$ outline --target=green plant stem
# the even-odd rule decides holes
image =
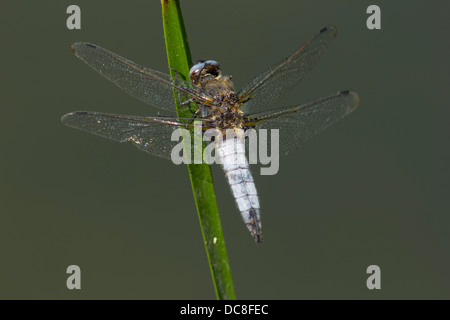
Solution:
[[[216,200],[210,166],[206,164],[188,164],[189,173],[203,237],[217,298],[221,300],[226,299],[235,299],[234,289],[223,235]],[[171,75],[180,77],[185,79],[189,71],[189,67],[192,63],[189,47],[180,7],[178,0],[162,0],[162,9],[164,32],[167,54]],[[180,110],[176,93],[175,97],[177,108],[177,114],[179,118],[188,118],[193,115],[184,113]]]

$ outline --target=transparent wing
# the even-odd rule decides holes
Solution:
[[[211,100],[207,93],[184,80],[153,70],[146,68],[98,46],[93,44],[81,42],[73,43],[71,47],[75,55],[127,93],[136,98],[155,107],[168,111],[175,112],[174,93],[175,88],[178,93],[178,97],[181,103],[192,100],[193,99],[198,102],[208,104]]]
[[[349,91],[341,91],[341,92],[298,106],[277,109],[263,113],[249,115],[246,125],[255,127],[257,129],[279,129],[280,154],[286,154],[291,151],[298,148],[304,143],[318,133],[322,131],[355,110],[359,104],[359,97],[356,93]]]
[[[319,60],[331,41],[335,38],[337,32],[335,26],[329,26],[324,28],[305,43],[289,57],[276,64],[252,79],[238,92],[238,97],[241,102],[248,101],[243,105],[243,110],[247,113],[252,113],[265,110],[269,107],[273,107],[273,105],[279,97],[287,92],[297,83],[302,80],[315,63]]]
[[[172,133],[181,126],[186,128],[193,127],[183,122],[188,119],[180,119],[168,117],[143,117],[92,112],[73,112],[65,115],[61,118],[61,122],[68,126],[119,142],[132,142],[137,148],[148,153],[167,159],[171,159],[171,152],[173,147],[180,143],[181,139],[177,141],[171,141]]]

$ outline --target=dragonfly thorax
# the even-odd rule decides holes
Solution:
[[[242,128],[244,124],[243,112],[241,109],[241,104],[238,100],[237,95],[234,90],[231,80],[231,76],[224,76],[220,75],[215,78],[206,79],[200,82],[199,86],[213,98],[210,106],[204,107],[202,116],[210,119],[214,121],[214,126],[222,130],[232,128]]]
[[[240,109],[235,107],[229,108],[215,107],[211,107],[213,108],[208,108],[209,112],[207,118],[211,119],[214,123],[213,126],[221,130],[224,130],[234,128],[244,128],[244,120],[243,113]]]
[[[209,119],[214,122],[214,126],[222,130],[235,127],[242,128],[244,123],[243,116],[238,99],[231,80],[232,76],[222,76],[219,64],[213,60],[204,61],[200,60],[190,70],[189,76],[192,83],[207,93],[212,99],[210,105],[202,106],[201,116]]]

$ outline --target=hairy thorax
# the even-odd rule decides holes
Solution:
[[[237,128],[243,128],[244,122],[243,117],[243,113],[241,109],[241,105],[238,101],[236,93],[235,93],[231,79],[231,76],[220,76],[215,78],[202,81],[201,84],[202,89],[204,90],[214,98],[213,106],[205,107],[203,116],[214,121],[216,127],[222,130]]]

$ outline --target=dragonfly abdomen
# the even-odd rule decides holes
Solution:
[[[234,137],[217,142],[217,153],[221,159],[223,168],[237,205],[242,217],[253,237],[257,243],[262,243],[261,229],[260,206],[255,184],[254,183],[245,154],[245,146],[243,140],[238,137]]]

